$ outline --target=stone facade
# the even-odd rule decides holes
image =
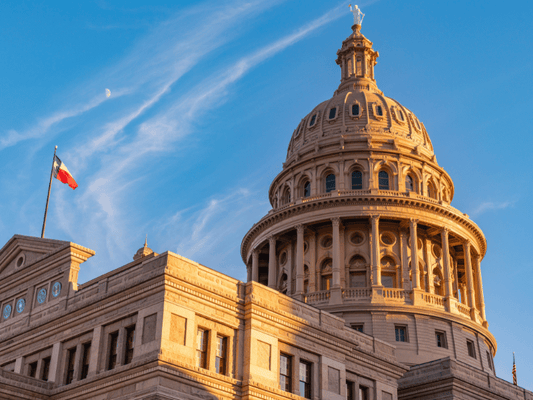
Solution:
[[[156,254],[146,244],[135,253],[132,262],[78,286],[77,279],[80,265],[95,253],[74,243],[15,235],[0,251],[0,399],[228,399],[421,400],[450,399],[533,400],[533,393],[496,378],[492,359],[496,351],[496,341],[487,328],[480,264],[486,251],[486,240],[480,229],[469,217],[450,205],[454,194],[453,180],[438,164],[426,128],[411,111],[379,91],[373,74],[378,54],[356,24],[338,52],[337,64],[341,67],[341,82],[332,99],[322,103],[300,122],[290,141],[286,162],[268,191],[273,209],[245,235],[240,251],[249,273],[246,284],[170,252]]]

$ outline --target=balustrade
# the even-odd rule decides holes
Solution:
[[[304,302],[308,303],[309,304],[315,304],[329,301],[330,297],[330,293],[329,289],[324,291],[319,291],[311,293],[305,295]]]
[[[368,288],[348,288],[343,290],[342,295],[343,299],[347,299],[351,300],[356,299],[370,298],[371,297],[372,289]]]
[[[423,293],[423,297],[425,302],[427,305],[438,306],[444,308],[445,304],[445,297],[428,293]]]
[[[393,300],[402,301],[411,300],[411,292],[403,289],[398,289],[384,288],[383,291],[383,297],[387,299],[388,300]]]
[[[470,307],[463,305],[465,304],[460,303],[456,303],[456,307],[458,311],[462,314],[463,314],[469,318],[470,318]]]

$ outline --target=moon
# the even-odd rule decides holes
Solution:
[[[111,93],[111,91],[110,90],[106,88],[105,91],[107,99],[108,98],[110,97]]]

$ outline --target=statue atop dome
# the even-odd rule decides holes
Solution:
[[[358,7],[356,4],[353,8],[351,4],[348,6],[350,7],[350,11],[353,13],[354,17],[354,24],[357,25],[361,25],[364,17],[365,16]]]

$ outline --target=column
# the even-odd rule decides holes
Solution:
[[[333,280],[331,289],[336,289],[341,287],[340,254],[340,234],[339,230],[340,222],[340,218],[336,217],[332,219],[333,235],[333,252],[332,263],[333,261],[332,270]]]
[[[94,328],[92,338],[91,345],[91,349],[89,361],[89,368],[88,375],[92,377],[97,374],[98,368],[98,356],[100,352],[99,350],[102,337],[102,326],[98,326]],[[140,348],[140,341],[136,338],[135,348]],[[138,341],[139,345],[136,345]],[[139,315],[138,320],[139,322]]]
[[[296,254],[296,290],[295,294],[298,296],[303,295],[304,289],[304,235],[304,226],[300,224],[296,226],[297,233]]]
[[[410,290],[411,286],[409,276],[408,258],[407,249],[407,235],[404,230],[400,230],[400,240],[401,252],[402,274],[402,278],[401,287],[405,290]]]
[[[471,260],[470,249],[471,245],[469,241],[465,241],[463,244],[465,263],[466,274],[467,280],[467,293],[468,305],[471,309],[476,307],[475,306],[474,291],[473,280]]]
[[[457,300],[459,297],[459,288],[458,269],[458,265],[457,260],[454,260],[452,259],[455,284],[454,291],[454,296]]]
[[[379,215],[372,215],[371,217],[372,241],[371,246],[372,244],[371,254],[372,252],[372,286],[381,286],[381,276],[380,255],[379,232]]]
[[[426,265],[427,271],[427,283],[426,292],[430,293],[434,293],[434,280],[433,271],[431,267],[430,257],[429,252],[430,247],[432,244],[432,242],[426,238],[425,240],[424,238],[424,260]]]
[[[449,229],[445,227],[441,230],[442,247],[441,245],[442,251],[443,262],[444,272],[444,278],[445,296],[450,297],[452,292],[450,276],[450,266],[449,243]]]
[[[410,219],[410,228],[411,250],[411,261],[412,281],[412,285],[413,289],[420,289],[420,281],[418,265],[418,250],[417,246],[418,242],[417,231],[417,224],[418,220],[414,219]]]
[[[477,290],[480,302],[480,310],[481,316],[484,322],[486,321],[485,305],[484,300],[482,281],[480,265],[480,255],[476,255],[475,258],[475,271],[477,278]]]
[[[276,267],[277,263],[276,256],[276,238],[273,236],[269,236],[269,253],[268,276],[268,287],[275,288],[276,284]]]
[[[346,277],[347,270],[345,260],[345,244],[346,240],[345,235],[345,228],[343,224],[340,224],[339,230],[340,250],[340,255],[339,259],[340,261],[340,265],[341,287],[344,288],[348,286],[349,286],[349,279],[347,282]]]
[[[316,232],[313,230],[311,230],[311,234],[309,240],[308,256],[310,272],[309,292],[319,291],[320,289],[319,285],[320,281],[318,268],[316,264]]]
[[[257,282],[258,282],[259,276],[259,253],[258,249],[254,249],[252,253],[252,281]]]

